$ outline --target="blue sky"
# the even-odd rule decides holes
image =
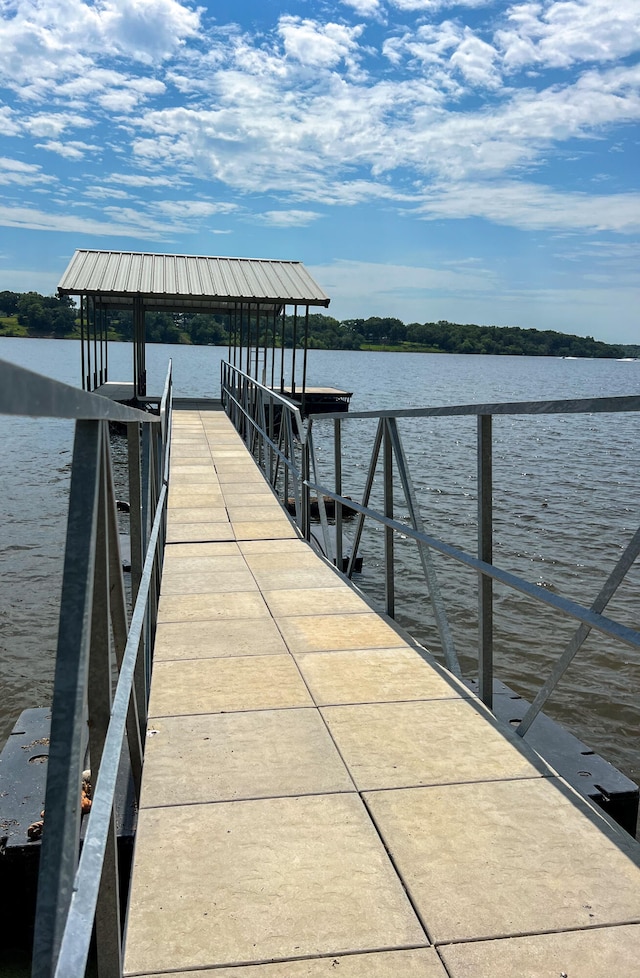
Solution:
[[[407,322],[437,319],[560,330],[617,342],[640,342],[640,58],[640,0],[564,0],[512,3],[481,0],[234,0],[196,4],[190,0],[0,0],[0,289],[53,293],[70,256],[78,247],[303,260],[332,299],[329,312],[339,318],[389,314]]]

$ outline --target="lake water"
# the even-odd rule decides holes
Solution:
[[[543,587],[587,604],[592,601],[638,524],[640,417],[587,415],[498,418],[494,420],[495,563]],[[0,704],[0,742],[4,740],[22,708],[48,704],[53,672],[73,429],[68,422],[0,418],[2,453],[0,468],[0,672],[3,694]],[[354,392],[352,410],[635,394],[640,393],[640,363],[599,360],[310,351],[308,384],[337,386]],[[632,778],[640,778],[640,657],[628,648],[592,634],[580,652],[546,710]],[[473,419],[428,419],[399,422],[427,530],[449,543],[474,551],[476,527],[475,423]],[[520,595],[497,586],[495,599],[496,675],[531,699],[576,627]],[[147,349],[148,390],[161,392],[169,356],[173,358],[176,395],[219,396],[219,363],[226,349],[153,345]],[[476,576],[438,556],[436,564],[451,627],[465,674],[474,675],[477,619]],[[397,617],[424,645],[438,652],[438,641],[414,544],[398,540]],[[81,356],[77,342],[0,338],[0,357],[78,385]],[[367,421],[346,422],[344,492],[356,498],[364,482],[375,427]],[[370,528],[363,539],[364,571],[358,584],[375,598],[382,600],[382,530]],[[640,571],[635,567],[609,608],[611,615],[636,628],[640,626],[638,600]],[[130,380],[132,349],[126,344],[110,345],[110,379]],[[321,467],[330,478],[331,455],[318,427]]]

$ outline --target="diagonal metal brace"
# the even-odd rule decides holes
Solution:
[[[453,674],[460,678],[462,674],[441,593],[434,563],[429,547],[420,540],[416,541],[441,641],[447,667]],[[406,501],[413,529],[424,534],[424,526],[419,506],[410,474],[406,457],[395,418],[387,418],[387,424]]]
[[[577,629],[561,656],[556,662],[549,677],[540,690],[515,731],[519,736],[524,736],[545,704],[591,631],[591,627],[584,622]],[[615,593],[640,552],[640,527],[634,535],[591,606],[592,611],[602,613]]]

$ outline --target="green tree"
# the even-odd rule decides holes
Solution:
[[[69,333],[74,329],[76,318],[76,310],[70,297],[66,296],[59,298],[55,296],[46,297],[34,292],[29,292],[21,295],[17,303],[17,317],[20,324],[26,326],[29,332],[34,335],[51,334],[58,336],[63,336]]]
[[[20,294],[18,293],[5,290],[5,291],[0,292],[0,315],[5,316],[12,316],[16,314],[17,310],[18,302],[20,298]]]

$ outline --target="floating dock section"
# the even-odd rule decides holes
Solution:
[[[160,602],[143,783],[127,925],[124,973],[128,976],[183,974],[224,978],[561,978],[631,977],[640,961],[640,876],[638,844],[569,788],[529,747],[484,709],[474,695],[380,614],[298,535],[225,415],[206,404],[174,412],[167,546]]]

